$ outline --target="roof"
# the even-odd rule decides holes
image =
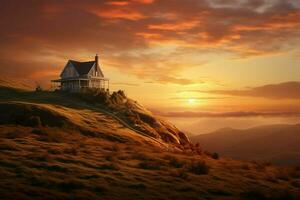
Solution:
[[[78,72],[79,76],[88,74],[92,67],[94,66],[95,62],[96,61],[80,62],[72,60],[70,60],[71,64],[73,65],[77,72]]]
[[[69,61],[74,67],[78,73],[79,75],[80,76],[88,74],[91,69],[95,64],[96,63],[95,61],[81,62],[73,60],[69,60]],[[100,77],[104,77],[103,73],[100,68],[99,65],[97,66],[98,72]]]

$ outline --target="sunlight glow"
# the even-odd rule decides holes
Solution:
[[[195,104],[196,103],[196,99],[188,99],[188,103],[191,105]]]

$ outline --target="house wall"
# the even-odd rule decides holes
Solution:
[[[79,76],[77,72],[73,66],[70,62],[68,62],[63,71],[61,75],[61,79],[62,78],[78,77]]]
[[[96,76],[96,74],[95,71],[96,73],[95,67],[96,66],[93,66],[88,75],[91,76]]]
[[[90,76],[97,77],[102,77],[101,73],[98,72],[100,72],[100,68],[98,68],[97,72],[96,69],[95,64],[90,71],[88,75]]]
[[[76,92],[80,91],[80,88],[79,81],[73,80],[71,81],[65,81],[61,83],[61,90],[65,91]]]

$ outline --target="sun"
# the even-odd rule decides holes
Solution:
[[[189,100],[188,98],[188,102],[191,106],[192,105],[196,103],[196,99],[190,98]]]

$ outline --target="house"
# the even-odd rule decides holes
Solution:
[[[96,53],[95,60],[92,61],[82,62],[71,60],[68,61],[66,65],[62,71],[60,75],[60,79],[54,80],[51,81],[53,90],[57,90],[73,92],[81,92],[89,88],[96,88],[105,91],[109,90],[109,79],[105,78],[101,69],[99,65],[98,59],[98,55]]]

